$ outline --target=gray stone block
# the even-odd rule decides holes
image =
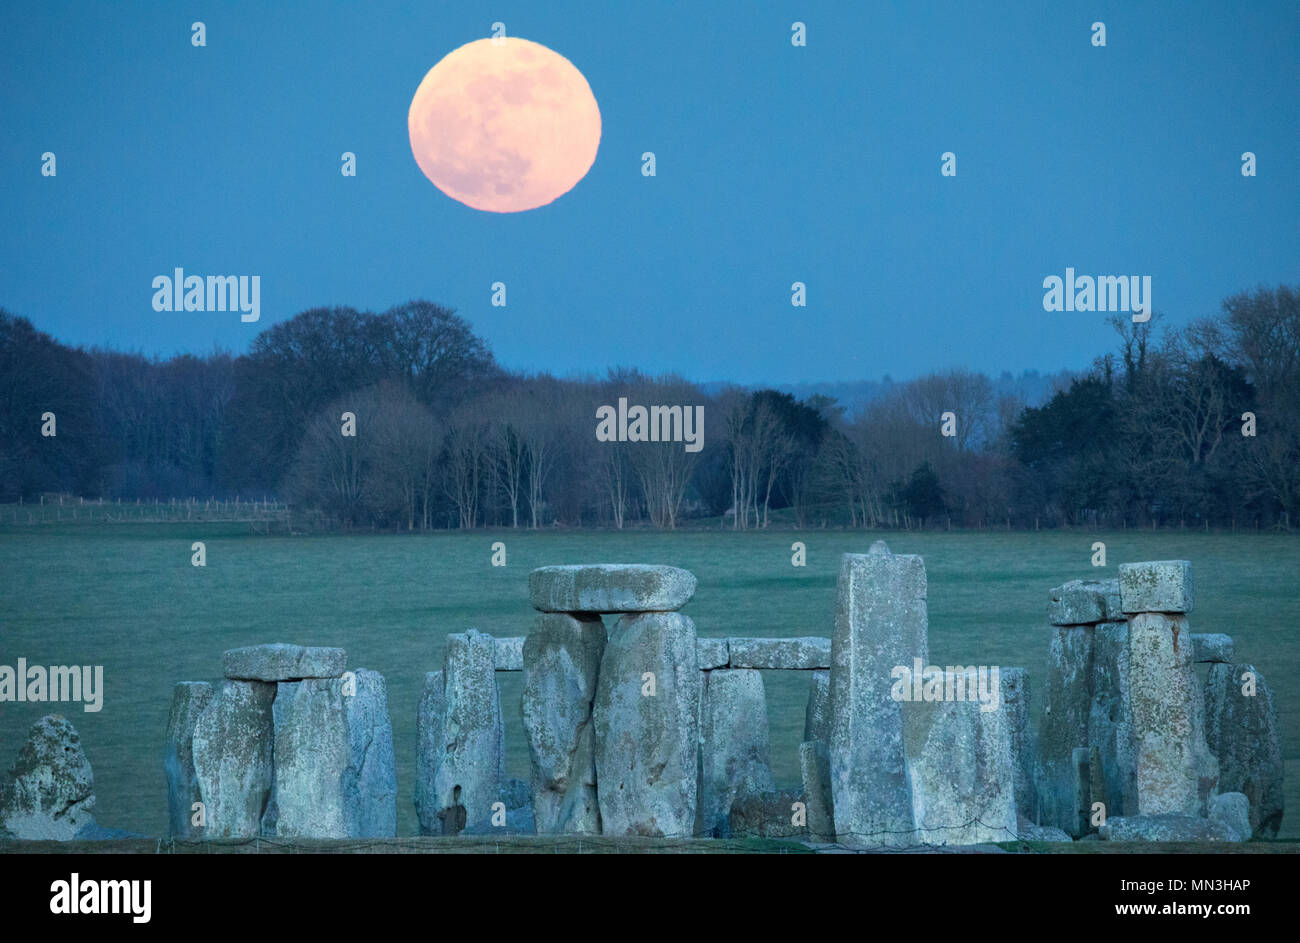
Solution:
[[[747,638],[733,637],[728,640],[730,668],[803,670],[826,669],[830,667],[830,639],[817,637],[769,638]]]
[[[530,601],[534,608],[546,612],[566,612],[609,613],[675,611],[689,601],[696,589],[696,579],[689,571],[669,566],[634,564],[600,564],[571,566],[549,566],[533,570],[529,576]]]
[[[1119,564],[1119,575],[1122,609],[1125,614],[1148,612],[1187,613],[1192,611],[1194,599],[1193,585],[1189,561],[1172,560]]]
[[[343,648],[311,647],[280,643],[271,643],[228,650],[223,653],[224,674],[227,679],[269,682],[291,681],[312,678],[339,678],[346,667],[346,652]]]

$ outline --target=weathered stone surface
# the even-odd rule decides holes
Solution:
[[[601,662],[595,703],[593,708],[598,795],[603,835],[692,836],[696,817],[701,673],[696,662],[696,630],[691,619],[674,612],[622,616],[612,631]],[[654,696],[643,694],[653,679]]]
[[[340,648],[312,647],[280,643],[271,643],[228,650],[223,653],[224,674],[227,679],[270,682],[289,681],[313,678],[339,678],[346,667],[346,651]]]
[[[1106,815],[1136,815],[1136,745],[1133,738],[1128,689],[1128,625],[1126,621],[1099,624],[1094,628],[1093,645],[1092,695],[1088,720],[1087,743],[1099,750],[1107,800]]]
[[[1039,741],[1042,769],[1039,800],[1039,824],[1057,827],[1076,837],[1080,834],[1075,789],[1074,749],[1088,746],[1088,726],[1091,713],[1094,647],[1094,629],[1090,626],[1053,626],[1051,631],[1043,710],[1040,720]]]
[[[775,786],[770,768],[770,741],[764,685],[760,671],[749,669],[725,669],[708,672],[702,695],[700,742],[700,778],[696,835],[726,837],[728,830],[727,816],[734,802],[741,797],[775,790]]]
[[[262,817],[268,803],[273,781],[273,754],[274,732],[272,704],[276,697],[276,685],[262,682],[226,680],[198,717],[193,736],[193,762],[206,822],[201,834],[206,839],[255,837],[260,833]]]
[[[1233,841],[1230,830],[1224,823],[1196,816],[1167,813],[1166,814],[1112,817],[1099,830],[1102,840],[1119,841],[1172,842]]]
[[[532,790],[532,816],[538,834],[572,833],[599,834],[592,710],[601,660],[608,637],[600,616],[577,617],[562,613],[542,613],[536,619],[523,648],[524,684],[521,703],[524,731],[529,748]]]
[[[523,648],[526,636],[515,636],[503,638],[494,638],[494,663],[496,671],[523,671]]]
[[[529,781],[517,778],[513,778],[504,783],[499,800],[505,803],[508,810],[517,809],[527,806],[531,809],[533,802],[533,794]]]
[[[302,681],[279,683],[273,705],[274,737],[274,773],[271,797],[262,820],[262,833],[269,836],[325,838],[345,838],[349,832],[344,796],[344,776],[350,760],[350,738],[343,704],[342,679],[307,679]]]
[[[1227,827],[1230,842],[1246,842],[1252,837],[1253,828],[1250,816],[1250,804],[1248,798],[1240,792],[1229,792],[1210,797],[1208,805],[1208,818]]]
[[[1019,834],[1015,795],[1016,768],[1013,761],[1010,713],[1000,708],[985,711],[978,700],[909,701],[902,704],[908,778],[911,782],[916,841],[927,845],[968,844],[1013,840]],[[974,667],[960,672],[944,671],[945,690],[961,681],[967,691],[977,691],[978,675]]]
[[[639,564],[599,564],[571,566],[549,566],[533,570],[529,576],[530,599],[534,608],[546,612],[614,613],[676,611],[692,598],[696,588],[696,578],[688,571],[677,567]]]
[[[845,554],[841,561],[832,647],[831,688],[831,726],[828,746],[836,833],[840,842],[906,846],[914,842],[912,800],[905,765],[900,704],[891,697],[891,670],[897,666],[911,666],[917,657],[928,664],[925,564],[918,555],[892,555],[884,541],[876,541],[868,554]]]
[[[820,740],[829,746],[831,720],[830,709],[830,670],[816,670],[810,674],[809,695],[805,713],[805,721],[803,737],[804,741]]]
[[[443,671],[427,672],[417,710],[417,745],[414,801],[421,835],[455,834],[466,825],[463,806],[447,810],[440,806],[435,786],[435,774],[446,753],[446,736],[444,731],[445,699],[445,687]]]
[[[1030,721],[1030,684],[1027,670],[1020,667],[1003,667],[999,669],[1000,682],[999,709],[1007,714],[1013,767],[1015,771],[1014,786],[1017,814],[1036,821],[1038,804],[1037,785],[1038,778],[1037,761],[1038,754],[1036,741]]]
[[[1119,577],[1122,611],[1126,614],[1149,612],[1188,613],[1193,609],[1194,593],[1189,560],[1174,560],[1119,564]]]
[[[1185,616],[1154,612],[1141,612],[1130,617],[1128,637],[1129,673],[1129,699],[1136,756],[1136,800],[1140,816],[1168,814],[1203,815],[1205,804],[1218,779],[1218,764],[1205,741],[1204,700],[1192,661],[1192,648]]]
[[[1073,774],[1075,834],[1082,835],[1092,831],[1092,819],[1094,806],[1099,803],[1103,809],[1108,809],[1110,805],[1107,798],[1104,774],[1098,746],[1075,748],[1072,755]]]
[[[416,806],[422,834],[456,835],[469,823],[487,819],[504,783],[504,725],[496,679],[493,637],[473,630],[447,635],[443,672],[428,674],[418,713]]]
[[[11,767],[0,782],[0,827],[17,839],[71,841],[83,827],[94,825],[93,809],[95,805],[93,775],[90,764],[82,749],[79,736],[73,725],[60,714],[45,715],[32,726]]]
[[[1232,663],[1234,650],[1234,643],[1232,637],[1222,633],[1206,633],[1204,634],[1192,634],[1193,654],[1193,661],[1199,663]]]
[[[461,835],[482,835],[499,836],[536,834],[533,806],[528,805],[511,809],[506,812],[503,824],[495,826],[491,817],[469,825],[460,832]]]
[[[1061,626],[1092,624],[1122,618],[1120,591],[1117,580],[1087,580],[1075,579],[1052,589],[1048,609],[1048,620],[1051,625]]]
[[[344,689],[343,705],[349,741],[349,760],[343,779],[344,803],[348,837],[396,837],[397,785],[394,746],[385,679],[380,673],[359,667],[352,674],[353,694]]]
[[[212,685],[206,682],[182,682],[175,685],[166,734],[163,759],[168,791],[168,811],[169,833],[172,837],[187,838],[202,838],[204,829],[191,826],[194,813],[193,804],[201,801],[193,760],[193,736],[199,716],[214,696]]]
[[[817,842],[835,842],[828,748],[823,740],[813,740],[801,743],[799,749],[800,769],[803,784],[807,826],[810,840]]]
[[[1214,664],[1209,670],[1205,694],[1207,745],[1219,760],[1220,774],[1218,787],[1221,792],[1241,792],[1247,797],[1254,837],[1276,838],[1283,816],[1284,765],[1274,695],[1261,674],[1250,664]],[[1253,696],[1244,692],[1254,689]]]
[[[727,667],[729,661],[728,640],[724,638],[697,638],[697,657],[698,665],[701,670],[708,670]]]
[[[809,836],[807,825],[795,825],[795,803],[804,801],[798,793],[789,791],[771,791],[763,793],[753,793],[738,797],[729,812],[732,837],[801,838]]]
[[[789,638],[733,637],[728,640],[730,668],[802,670],[830,668],[830,639],[819,637],[795,637]]]

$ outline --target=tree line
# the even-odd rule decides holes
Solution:
[[[650,376],[622,367],[599,377],[562,378],[506,372],[461,317],[440,305],[417,300],[378,314],[345,307],[315,308],[259,333],[247,353],[163,358],[63,345],[23,319],[0,310],[0,501],[32,500],[47,491],[110,498],[275,496],[290,503],[301,520],[329,530],[579,526],[676,528],[697,521],[731,528],[794,527],[1290,526],[1300,501],[1300,313],[1296,289],[1284,286],[1231,296],[1218,316],[1164,331],[1158,316],[1143,324],[1116,317],[1116,345],[1081,373],[1063,375],[1054,396],[1034,404],[979,372],[955,369],[892,385],[851,414],[828,396],[728,387],[710,390],[678,376]],[[679,441],[597,441],[596,411],[622,399],[631,404],[704,407],[704,448],[691,452]]]

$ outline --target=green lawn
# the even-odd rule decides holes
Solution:
[[[106,693],[102,713],[83,713],[79,705],[0,704],[0,765],[7,767],[33,720],[54,709],[70,715],[94,768],[100,823],[149,834],[164,833],[166,812],[161,746],[174,682],[219,678],[223,649],[275,640],[346,647],[350,666],[378,669],[388,680],[399,776],[399,834],[414,834],[413,783],[416,705],[425,671],[440,668],[445,635],[472,627],[500,636],[526,634],[530,623],[526,574],[537,565],[591,562],[666,563],[689,568],[700,580],[696,597],[686,608],[702,635],[829,635],[839,554],[866,551],[879,532],[487,532],[410,536],[251,537],[236,524],[11,528],[0,533],[0,663],[103,664]],[[1038,698],[1048,643],[1045,610],[1049,588],[1073,577],[1113,576],[1120,561],[1178,558],[1191,559],[1198,588],[1193,630],[1234,635],[1238,660],[1254,662],[1277,694],[1287,768],[1285,836],[1300,837],[1300,639],[1300,539],[1292,536],[1130,531],[1105,534],[1083,532],[884,534],[894,552],[923,554],[928,570],[931,660],[938,664],[1026,666]],[[808,680],[806,673],[766,672],[777,784],[794,786]],[[507,718],[508,773],[527,779],[527,752],[518,718],[521,676],[498,674]],[[207,568],[190,566],[190,543],[207,541]],[[490,567],[491,543],[505,540],[509,566]],[[807,567],[792,567],[790,544],[797,539],[807,543]],[[1106,541],[1109,567],[1090,566],[1091,544]]]

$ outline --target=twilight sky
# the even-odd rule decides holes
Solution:
[[[1151,275],[1155,310],[1177,323],[1211,313],[1233,291],[1300,281],[1300,4],[1293,2],[1056,3],[1047,4],[750,2],[587,4],[496,1],[492,3],[44,3],[0,11],[0,305],[66,342],[160,353],[244,348],[258,332],[309,307],[342,304],[375,311],[418,296],[456,308],[510,368],[566,374],[621,365],[752,384],[910,376],[954,365],[990,371],[1081,367],[1113,344],[1105,313],[1043,311],[1043,278],[1066,273]],[[492,22],[565,55],[587,78],[601,110],[601,148],[587,177],[555,203],[517,215],[475,211],[438,192],[416,165],[407,136],[407,112],[419,81],[450,50],[491,33]],[[231,312],[154,312],[151,280],[180,266],[189,275],[261,275],[261,321],[247,324]],[[790,306],[791,282],[807,283],[808,307]],[[342,152],[356,152],[358,176],[339,175]],[[807,23],[807,47],[790,45],[792,21]],[[942,152],[957,153],[957,177],[940,176]],[[1241,153],[1256,152],[1258,177],[1241,176]],[[1105,22],[1107,47],[1091,46],[1090,23]],[[507,283],[507,307],[490,306],[494,281]],[[189,42],[194,19],[207,24],[207,47]],[[57,178],[40,175],[44,151],[57,154]],[[658,176],[642,177],[641,154],[655,151]]]

